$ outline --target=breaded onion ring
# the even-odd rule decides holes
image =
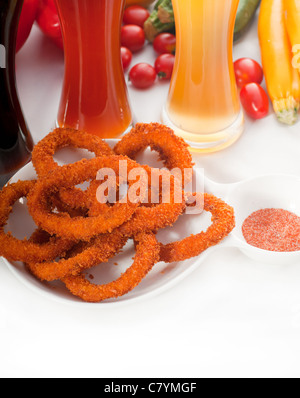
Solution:
[[[154,234],[141,233],[135,237],[136,247],[136,253],[133,264],[116,280],[110,283],[103,285],[96,285],[89,282],[83,274],[76,276],[68,276],[62,279],[68,290],[74,295],[87,302],[96,303],[107,299],[120,297],[132,290],[138,285],[153,267],[159,259],[159,245]]]
[[[159,159],[163,161],[165,167],[171,170],[177,169],[181,170],[183,181],[186,174],[186,170],[191,170],[194,165],[191,154],[188,149],[188,144],[180,137],[174,134],[173,130],[166,126],[156,123],[145,124],[139,123],[115,145],[114,150],[117,155],[125,155],[134,160],[139,153],[149,147],[154,151],[159,152]]]
[[[204,196],[204,210],[210,212],[212,215],[212,225],[204,232],[188,237],[178,242],[170,243],[165,245],[161,244],[160,251],[160,260],[169,263],[183,261],[197,256],[210,247],[219,243],[232,231],[235,226],[235,217],[233,208],[220,199],[219,199],[212,195],[205,193]]]
[[[19,240],[15,238],[9,233],[4,233],[4,228],[12,211],[13,206],[19,199],[27,197],[34,187],[37,181],[20,181],[16,183],[8,185],[0,192],[0,255],[11,261],[32,262],[37,262],[51,260],[71,248],[73,244],[70,240],[62,239],[55,237],[51,237],[47,242],[35,243],[29,240]]]
[[[65,213],[69,214],[71,218],[77,217],[81,216],[84,217],[88,214],[88,209],[84,206],[72,206],[72,203],[68,204],[60,198],[60,195],[61,191],[55,195],[51,196],[51,198],[49,198],[49,203],[51,204],[52,208],[57,210],[60,213]],[[78,192],[82,190],[74,190],[74,193],[78,191]],[[75,197],[80,197],[75,194]],[[84,192],[81,193],[84,194]],[[86,197],[85,200],[86,202]]]
[[[93,267],[101,263],[107,262],[112,257],[120,251],[127,242],[127,238],[116,232],[112,232],[111,234],[103,234],[89,242],[80,242],[71,249],[67,254],[67,258],[62,258],[56,261],[55,260],[46,262],[27,262],[26,266],[32,274],[42,281],[48,281],[48,282],[60,279],[70,275],[76,276],[82,271]],[[40,239],[39,234],[34,239]]]
[[[168,196],[167,200],[154,204],[151,207],[142,205],[137,208],[131,219],[121,225],[118,229],[124,236],[131,237],[139,233],[157,231],[162,228],[170,226],[174,224],[178,218],[184,211],[186,206],[184,194],[181,182],[177,179],[167,170],[150,168],[149,166],[143,166],[149,177],[152,176],[149,180],[149,184],[151,185],[151,189],[159,191],[161,196],[161,187],[162,181],[160,177],[170,182],[167,188]],[[91,208],[90,212],[90,216],[96,216],[100,212],[95,208]],[[95,202],[95,192],[92,188],[89,193]]]
[[[43,177],[49,174],[49,172],[61,167],[54,161],[53,157],[57,150],[62,148],[69,147],[88,150],[96,155],[96,157],[113,155],[113,151],[106,142],[97,136],[81,131],[73,129],[61,128],[57,128],[50,133],[38,143],[35,146],[32,153],[32,162],[37,174],[39,178]]]
[[[57,193],[57,198],[61,203],[61,208],[65,208],[69,211],[72,209],[79,212],[83,214],[88,212],[88,198],[86,192],[79,188],[61,188],[58,194]]]
[[[29,240],[31,242],[38,244],[43,244],[48,243],[51,237],[52,236],[45,231],[39,228],[37,228],[32,234]]]
[[[57,128],[50,133],[35,146],[32,153],[32,162],[37,174],[39,178],[46,176],[49,172],[61,167],[54,161],[53,157],[57,150],[67,147],[82,149],[85,149],[95,154],[96,157],[113,155],[114,153],[107,143],[99,137],[79,130],[64,128]],[[73,188],[68,190],[63,189],[58,195],[63,203],[65,203],[71,208],[83,210],[86,210],[85,203],[85,194],[80,188]]]
[[[113,170],[118,174],[121,160],[126,162],[128,172],[136,168],[141,168],[138,164],[126,157],[114,155],[106,157],[96,158],[89,160],[84,159],[74,164],[61,167],[48,175],[44,178],[38,180],[34,188],[30,193],[28,197],[28,206],[30,214],[38,226],[49,233],[64,237],[70,239],[87,241],[100,234],[110,232],[124,223],[131,217],[141,202],[129,200],[117,203],[111,208],[111,212],[95,216],[71,218],[67,213],[55,214],[50,211],[49,197],[58,192],[61,187],[70,188],[88,180],[95,179],[97,174],[101,169],[108,168]],[[147,179],[141,179],[140,184],[146,193]],[[129,187],[132,185],[129,180]]]

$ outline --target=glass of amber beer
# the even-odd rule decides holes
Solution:
[[[222,149],[230,145],[238,139],[244,130],[244,119],[239,100],[234,71],[232,55],[234,26],[239,0],[172,0],[174,9],[177,39],[175,64],[168,97],[162,116],[163,122],[171,127],[190,144],[192,150],[200,152],[211,152]]]
[[[104,138],[111,138],[118,137],[132,125],[132,117],[120,53],[120,32],[123,13],[126,0],[55,0],[59,15],[63,33],[65,57],[65,71],[62,92],[57,121],[58,127],[68,127],[86,131]]]

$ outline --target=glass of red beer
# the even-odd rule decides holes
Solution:
[[[55,0],[60,19],[63,34],[65,57],[65,71],[62,92],[57,121],[59,127],[73,128],[86,131],[104,138],[114,138],[119,136],[130,128],[132,123],[132,117],[120,53],[120,31],[125,4],[125,0]]]

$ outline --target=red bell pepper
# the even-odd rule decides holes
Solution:
[[[39,0],[24,0],[18,27],[17,39],[16,46],[16,50],[17,52],[22,48],[29,36],[34,22],[36,17],[38,7],[39,3]]]
[[[36,21],[39,27],[44,34],[48,37],[52,39],[57,46],[63,49],[63,41],[60,23],[56,7],[54,0],[39,0],[39,4],[36,17]]]

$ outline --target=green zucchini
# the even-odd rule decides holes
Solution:
[[[236,19],[234,33],[234,41],[237,41],[249,27],[256,14],[256,10],[258,9],[260,2],[260,0],[240,0],[239,3]]]
[[[159,0],[155,3],[154,8],[154,10],[158,11],[158,8],[160,5],[164,0]]]
[[[159,13],[157,13],[159,20],[163,23],[170,23],[174,24],[175,22],[174,13],[173,9],[172,2],[171,0],[163,0],[158,4],[157,11]]]
[[[175,25],[173,8],[171,0],[158,0],[154,7],[154,9],[150,16],[146,21],[144,25],[144,29],[146,37],[149,42],[152,42],[159,33],[168,32],[175,33]]]

